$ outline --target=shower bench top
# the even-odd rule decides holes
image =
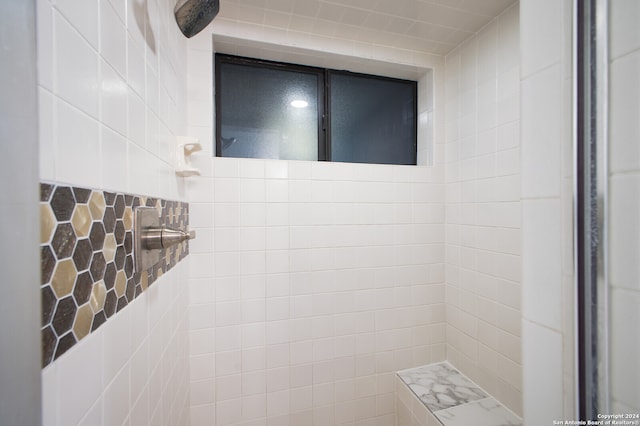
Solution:
[[[438,420],[443,426],[465,426],[473,424],[475,426],[522,426],[522,419],[509,410],[447,362],[442,362],[396,372],[398,376],[404,383]]]

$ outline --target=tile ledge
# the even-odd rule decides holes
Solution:
[[[478,426],[522,426],[522,419],[502,404],[463,374],[447,361],[407,369],[396,372],[397,378],[410,390],[412,394],[428,411],[442,426],[460,426],[471,424]]]

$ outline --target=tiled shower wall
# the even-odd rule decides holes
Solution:
[[[638,119],[640,115],[640,37],[636,24],[640,18],[640,3],[632,1],[611,1],[609,5],[610,62],[609,113],[609,172],[609,267],[610,299],[609,310],[611,314],[610,330],[611,354],[611,413],[640,413],[640,370],[637,366],[640,358],[640,335],[636,326],[640,321],[640,271],[636,256],[640,251],[640,126]]]
[[[195,425],[246,425],[267,423],[276,425],[394,424],[394,371],[405,366],[414,366],[444,359],[444,194],[441,144],[443,128],[435,111],[442,111],[442,59],[421,53],[375,45],[353,44],[344,39],[327,39],[240,22],[220,20],[213,26],[214,38],[237,44],[237,54],[274,55],[269,58],[287,61],[305,60],[340,66],[350,60],[372,72],[399,69],[420,78],[418,163],[434,163],[435,167],[418,167],[212,158],[212,34],[205,32],[189,42],[189,133],[199,136],[207,153],[193,158],[205,177],[189,181],[190,220],[200,234],[190,247],[191,275],[190,283],[191,421]],[[435,140],[433,152],[427,148]]]
[[[56,184],[171,200],[185,200],[183,181],[173,173],[175,137],[186,133],[186,40],[177,29],[172,12],[174,3],[159,0],[137,1],[98,0],[92,1],[37,0],[39,129],[40,137],[40,180]],[[187,341],[187,259],[156,280],[155,284],[43,370],[43,417],[45,425],[146,424],[189,424]]]
[[[522,366],[520,318],[521,314],[520,186],[519,81],[520,70],[519,41],[519,8],[517,3],[505,11],[474,36],[446,56],[445,80],[446,114],[446,227],[447,357],[449,361],[519,415],[522,415]]]
[[[572,108],[571,104],[572,72],[572,0],[521,0],[521,62],[522,224],[522,330],[524,419],[526,424],[549,424],[555,419],[576,419],[574,395],[574,309],[572,209],[573,192],[572,179]],[[541,22],[546,23],[541,31]]]
[[[394,420],[394,371],[445,359],[444,260],[444,193],[440,166],[435,168],[312,162],[295,162],[216,158],[211,160],[213,176],[191,182],[190,203],[192,222],[203,227],[191,248],[190,318],[192,425],[209,425],[214,417],[218,426],[248,424],[267,420],[279,425],[347,424],[376,419],[390,425]]]

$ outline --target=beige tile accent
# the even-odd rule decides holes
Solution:
[[[41,244],[45,244],[49,242],[57,224],[56,220],[50,205],[45,203],[40,203],[40,240]]]
[[[144,271],[141,273],[140,282],[143,292],[144,291],[148,288],[148,275],[146,271]]]
[[[104,307],[105,300],[106,296],[106,286],[102,280],[94,284],[92,291],[91,297],[89,303],[91,307],[94,314],[100,312]]]
[[[78,238],[88,237],[92,222],[92,216],[88,206],[83,204],[78,204],[75,208],[71,221],[73,227]]]
[[[67,259],[57,263],[51,282],[52,287],[56,295],[59,299],[63,298],[71,293],[75,283],[77,272],[72,259]]]
[[[126,207],[124,212],[123,221],[124,226],[126,230],[132,229],[133,227],[133,211],[131,207]]]
[[[79,340],[83,338],[90,333],[92,323],[93,319],[93,311],[89,302],[78,309],[74,322],[73,331],[75,335],[77,340]]]
[[[112,262],[114,260],[117,246],[114,234],[110,233],[106,235],[103,248],[103,253],[106,263]]]
[[[102,220],[104,215],[106,204],[103,193],[100,191],[93,191],[89,201],[89,208],[91,212],[91,215],[94,220]]]
[[[126,276],[125,271],[121,270],[117,272],[115,283],[115,288],[116,294],[118,298],[123,296],[126,290]]]

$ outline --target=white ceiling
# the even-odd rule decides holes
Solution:
[[[352,40],[381,45],[391,46],[428,53],[442,55],[447,53],[471,35],[475,33],[516,0],[220,0],[219,18],[334,38]]]

